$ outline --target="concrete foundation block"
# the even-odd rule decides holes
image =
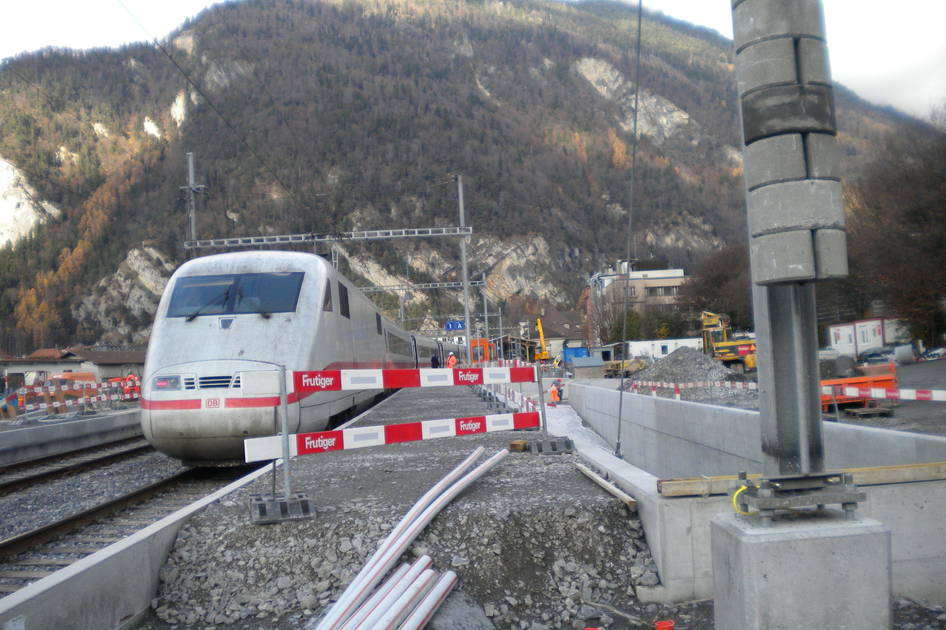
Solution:
[[[755,236],[772,233],[805,229],[842,229],[844,225],[841,187],[840,182],[827,180],[806,180],[769,185],[750,191],[748,198],[749,206],[748,219],[750,235]]]
[[[710,523],[713,569],[715,628],[747,630],[796,630],[802,628],[831,628],[837,630],[887,630],[892,627],[891,586],[891,536],[889,527],[873,519],[845,520],[839,511],[822,511],[775,521],[770,527],[762,527],[758,520],[727,513],[716,515]]]
[[[794,36],[805,35],[824,39],[825,32],[822,14],[818,0],[794,0],[790,2],[783,0],[746,0],[733,4],[734,43],[737,51],[747,44],[759,39],[782,35],[790,35]]]
[[[810,133],[806,137],[806,159],[808,167],[808,177],[815,179],[840,179],[840,150],[836,136],[830,134]]]
[[[762,284],[811,280],[816,279],[816,265],[811,231],[799,230],[766,235],[752,238],[750,244],[750,252],[753,281]]]
[[[827,47],[824,41],[811,38],[800,38],[798,42],[797,52],[798,56],[799,80],[803,83],[819,83],[830,84],[831,80]]]
[[[793,179],[804,179],[807,174],[805,159],[805,148],[801,134],[786,134],[756,141],[746,147],[744,164],[746,183],[750,190],[766,184]]]
[[[824,279],[844,277],[848,275],[848,265],[846,239],[846,233],[841,230],[815,230],[814,235],[814,241],[815,257],[818,279]]]
[[[782,38],[762,42],[749,46],[738,54],[735,59],[735,64],[738,88],[740,95],[764,85],[786,83],[794,83],[798,81],[796,70],[795,51],[793,39],[789,38]]]

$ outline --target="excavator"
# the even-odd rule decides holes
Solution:
[[[729,317],[704,310],[701,314],[702,335],[704,352],[709,355],[737,373],[742,373],[756,369],[757,364],[756,351],[756,342],[754,336],[736,337],[731,330]]]

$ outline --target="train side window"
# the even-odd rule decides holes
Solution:
[[[346,318],[350,318],[350,311],[349,306],[348,291],[346,286],[339,282],[338,286],[339,292],[340,314]]]
[[[331,283],[328,279],[326,279],[323,304],[322,310],[330,313],[333,309]]]
[[[379,313],[376,313],[376,330],[378,335],[382,335],[383,334],[382,323],[381,317]]]

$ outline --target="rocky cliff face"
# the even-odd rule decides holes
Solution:
[[[11,163],[0,157],[0,247],[15,243],[28,234],[35,226],[51,217],[59,217],[61,213],[55,206],[38,198],[36,191],[29,185],[24,174]]]
[[[121,345],[139,345],[147,343],[157,305],[170,276],[177,266],[168,255],[152,247],[143,245],[130,251],[114,273],[101,280],[90,294],[83,298],[71,312],[80,327],[98,332],[98,343]],[[471,280],[478,280],[479,276],[472,276],[474,270],[486,269],[487,294],[490,301],[500,301],[517,296],[560,304],[567,301],[543,265],[538,265],[536,260],[550,260],[549,246],[541,236],[532,236],[506,241],[475,238],[469,249],[477,254],[470,258]],[[371,258],[353,254],[346,247],[336,245],[340,258],[344,259],[343,268],[350,268],[373,286],[405,285],[411,282],[407,276],[386,268]],[[444,273],[460,275],[455,262],[443,258],[440,252],[425,244],[418,247],[410,259],[410,268],[439,278]],[[423,291],[405,292],[405,305],[423,304],[429,301],[429,294]],[[474,291],[470,296],[479,309],[479,291]],[[437,327],[439,322],[432,320],[423,324],[429,328]],[[569,252],[562,252],[559,257],[568,257]],[[392,319],[397,313],[387,313]]]
[[[658,145],[662,144],[673,135],[686,133],[690,139],[701,133],[699,125],[690,118],[689,114],[675,105],[670,100],[643,88],[638,96],[640,114],[637,122],[640,135],[648,137]],[[633,132],[634,100],[635,85],[606,60],[587,57],[576,62],[575,68],[595,89],[599,94],[609,100],[616,101],[621,107],[623,115],[617,122],[625,132]]]
[[[71,312],[81,327],[100,332],[98,343],[120,345],[139,345],[147,343],[155,311],[166,284],[175,266],[164,254],[151,247],[142,246],[131,250],[114,273],[101,280],[90,294],[81,300]]]

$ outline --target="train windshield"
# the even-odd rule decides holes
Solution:
[[[189,321],[201,315],[250,314],[256,313],[266,316],[273,313],[295,312],[304,272],[276,272],[182,277],[176,281],[168,310],[167,317],[185,317]]]

